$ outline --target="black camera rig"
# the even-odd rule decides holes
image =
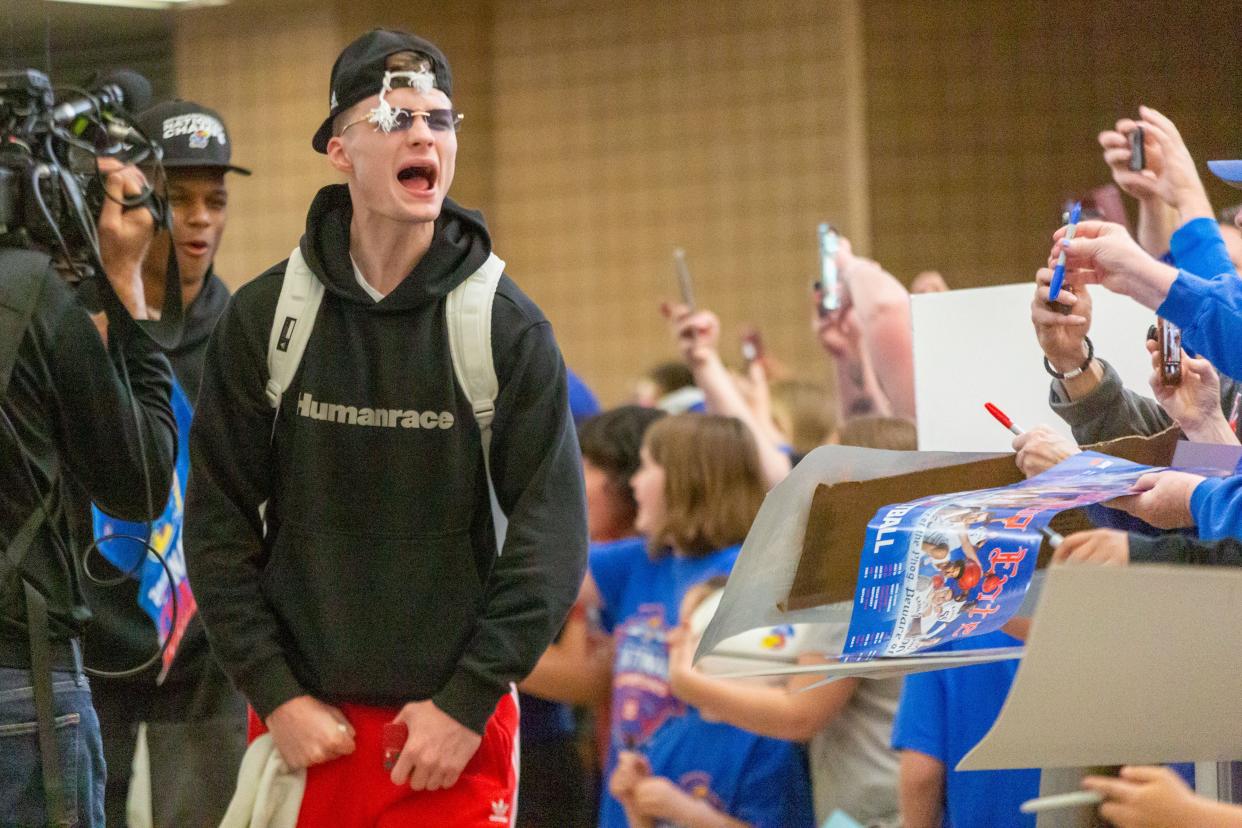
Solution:
[[[39,249],[51,254],[79,279],[102,273],[95,222],[106,197],[97,165],[100,158],[112,157],[129,164],[159,158],[158,146],[146,137],[127,113],[145,107],[150,101],[150,83],[139,74],[126,70],[115,71],[87,90],[65,88],[70,97],[57,103],[56,91],[46,75],[33,69],[0,72],[0,245]],[[124,207],[146,206],[161,224],[167,223],[167,203],[149,190]]]

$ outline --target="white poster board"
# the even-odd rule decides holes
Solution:
[[[1013,436],[984,410],[984,402],[992,402],[1025,429],[1046,423],[1069,438],[1072,431],[1048,406],[1050,378],[1042,367],[1042,356],[1030,318],[1030,304],[1034,288],[1034,282],[911,296],[919,449],[925,451],[1009,452]],[[1094,306],[1090,335],[1097,353],[1116,368],[1125,386],[1149,398],[1150,357],[1144,346],[1146,330],[1156,320],[1153,312],[1126,298],[1096,286],[1090,290]]]

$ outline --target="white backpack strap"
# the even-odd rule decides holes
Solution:
[[[500,507],[491,473],[490,452],[496,398],[499,390],[492,349],[491,324],[494,295],[506,264],[492,253],[481,267],[448,295],[445,310],[451,356],[457,381],[470,402],[480,433],[490,500],[497,539],[497,554],[503,549],[507,526],[507,517]]]
[[[267,356],[269,378],[265,393],[273,409],[279,409],[282,397],[291,382],[303,356],[324,292],[324,286],[306,264],[299,247],[295,247],[289,257],[269,337]]]

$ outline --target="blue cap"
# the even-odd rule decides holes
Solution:
[[[1217,160],[1207,162],[1210,170],[1217,176],[1231,185],[1235,187],[1242,188],[1242,160]]]

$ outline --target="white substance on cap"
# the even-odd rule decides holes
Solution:
[[[386,71],[379,96],[379,103],[371,112],[368,120],[383,132],[390,132],[395,126],[395,109],[388,101],[386,95],[395,88],[408,88],[424,93],[436,88],[434,73],[428,70],[416,71]]]

